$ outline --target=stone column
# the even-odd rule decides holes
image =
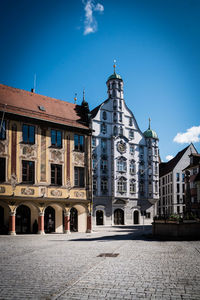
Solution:
[[[65,212],[64,215],[64,233],[66,234],[70,234],[71,233],[70,230],[70,210],[69,212]]]
[[[44,229],[44,212],[39,212],[38,221],[38,234],[42,234],[41,235],[45,234]]]
[[[15,226],[15,219],[16,213],[14,212],[10,212],[9,221],[9,235],[16,235]]]
[[[90,233],[92,232],[91,216],[91,214],[88,214],[87,217],[87,231],[85,232]]]

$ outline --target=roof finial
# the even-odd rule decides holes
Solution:
[[[114,70],[114,74],[116,74],[116,69],[115,71],[116,67],[116,60],[114,58],[114,66],[113,64]]]
[[[74,104],[76,104],[77,98],[77,93],[75,93],[74,102]]]
[[[85,102],[85,89],[83,89],[83,102]]]
[[[151,129],[151,125],[150,127],[151,123],[151,118],[149,118],[149,129]]]

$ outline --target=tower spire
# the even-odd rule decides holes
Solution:
[[[83,89],[83,101],[82,101],[84,104],[85,100],[85,89]]]
[[[149,116],[149,128],[147,129],[151,129],[151,118]]]

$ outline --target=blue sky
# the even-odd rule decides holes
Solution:
[[[200,64],[200,0],[101,0],[97,1],[85,0],[6,0],[0,2],[0,82],[7,85],[22,89],[29,90],[33,87],[34,75],[36,73],[36,92],[45,95],[72,102],[76,92],[78,96],[78,104],[82,99],[82,92],[85,87],[87,101],[91,110],[107,98],[106,80],[113,72],[113,60],[117,59],[117,71],[122,77],[124,81],[124,97],[128,107],[132,110],[141,130],[145,131],[148,126],[148,118],[151,117],[152,128],[157,132],[160,140],[160,153],[162,160],[166,162],[166,155],[174,156],[192,141],[199,152],[200,150],[200,103],[199,98]]]

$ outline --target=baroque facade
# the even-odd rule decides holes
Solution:
[[[93,226],[100,225],[121,225],[144,224],[151,224],[153,217],[156,213],[155,208],[155,204],[159,198],[159,190],[158,186],[159,176],[159,162],[158,139],[157,135],[150,127],[150,120],[149,127],[143,134],[140,130],[133,114],[126,105],[123,93],[123,81],[120,75],[116,73],[114,65],[114,72],[108,79],[106,83],[107,87],[108,99],[91,111],[93,132],[92,145],[93,196]]]
[[[13,235],[17,233],[47,233],[51,232],[62,233],[68,233],[72,231],[91,231],[91,132],[89,128],[87,103],[83,100],[82,105],[78,105],[39,95],[35,93],[0,85],[0,105],[1,117],[0,140],[0,229],[2,233],[7,231]]]

